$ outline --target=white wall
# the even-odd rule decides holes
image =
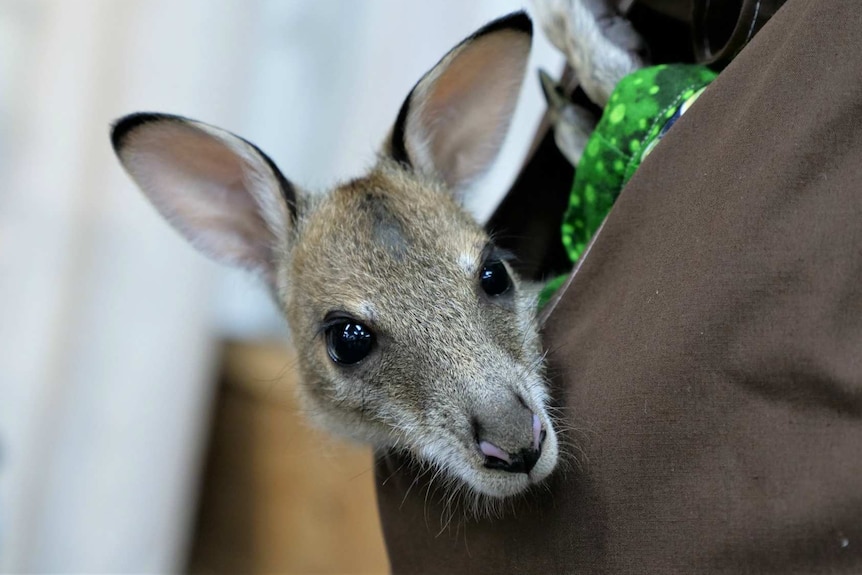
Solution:
[[[158,110],[192,116],[236,131],[266,149],[290,178],[316,189],[357,174],[369,161],[413,82],[452,45],[491,18],[521,6],[509,0],[409,2],[389,0],[0,0],[0,557],[0,571],[165,572],[180,568],[186,545],[213,383],[214,346],[221,337],[257,337],[283,332],[282,322],[254,282],[208,263],[166,226],[133,188],[113,158],[107,138],[109,121],[134,110]],[[533,68],[509,144],[485,185],[483,199],[470,207],[486,217],[520,165],[540,113],[541,101]],[[545,43],[537,43],[539,59],[555,71],[561,61]]]

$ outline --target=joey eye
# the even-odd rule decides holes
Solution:
[[[499,260],[491,260],[485,262],[480,272],[480,283],[483,291],[490,296],[498,296],[508,291],[511,286],[511,279],[504,264]]]
[[[335,363],[345,365],[351,365],[359,362],[369,354],[374,344],[375,336],[369,328],[361,323],[345,319],[326,327],[326,338],[328,354]]]

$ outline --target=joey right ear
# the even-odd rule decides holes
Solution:
[[[114,124],[111,135],[113,147],[124,168],[165,219],[199,250],[216,260],[260,273],[271,285],[275,285],[275,257],[289,246],[297,217],[296,191],[267,156],[252,144],[228,132],[203,123],[167,114],[139,113],[123,117]]]
[[[531,47],[532,25],[530,18],[523,12],[518,12],[491,22],[455,47],[417,83],[403,104],[383,152],[400,164],[442,181],[457,194],[488,168],[499,152],[511,121],[523,81]]]

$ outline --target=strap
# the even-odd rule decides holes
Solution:
[[[698,0],[693,3],[692,12],[692,38],[696,61],[719,69],[724,68],[786,0],[745,0],[733,2],[717,0]]]
[[[617,7],[635,21],[642,20],[653,28],[656,24],[655,14],[666,24],[664,34],[679,35],[689,33],[694,61],[721,70],[728,64],[783,4],[786,0],[617,0]],[[675,57],[671,54],[662,54],[671,61],[687,61],[692,55],[683,49],[670,50],[679,53]],[[651,39],[649,30],[640,30],[652,41],[661,41],[664,48],[668,41],[664,35]]]

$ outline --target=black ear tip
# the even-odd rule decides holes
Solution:
[[[532,37],[533,27],[532,21],[525,11],[518,11],[497,19],[489,23],[477,31],[473,36],[474,39],[485,35],[491,33],[504,30],[510,30],[519,31]]]
[[[182,120],[183,118],[174,115],[149,112],[140,112],[127,115],[120,118],[113,123],[111,127],[111,142],[115,151],[119,152],[129,135],[136,129],[145,124],[154,123],[167,120]]]

